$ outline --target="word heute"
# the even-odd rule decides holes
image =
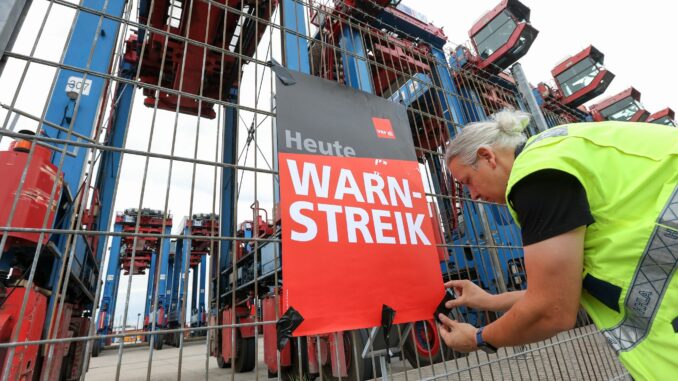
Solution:
[[[295,194],[299,196],[309,196],[315,199],[327,199],[328,202],[294,201],[289,208],[290,216],[294,222],[304,226],[306,231],[291,230],[291,240],[305,242],[315,239],[318,234],[318,225],[308,214],[316,211],[324,214],[326,219],[327,235],[330,242],[393,244],[432,245],[421,229],[425,214],[377,209],[367,209],[331,203],[331,200],[340,201],[347,197],[352,197],[356,202],[373,205],[377,203],[386,206],[413,209],[413,203],[408,181],[389,176],[384,179],[380,174],[363,172],[357,176],[348,168],[334,168],[323,164],[319,171],[318,165],[304,161],[301,173],[296,160],[286,159]],[[341,223],[345,224],[347,237],[339,237],[338,227]],[[414,193],[415,198],[420,198],[422,194]],[[330,189],[332,184],[336,184],[335,189]],[[373,237],[370,231],[374,231]]]

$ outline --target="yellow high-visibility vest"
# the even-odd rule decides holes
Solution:
[[[582,304],[635,380],[659,380],[678,379],[678,278],[675,274],[678,267],[678,129],[653,124],[612,122],[582,123],[555,127],[531,138],[516,159],[507,186],[507,197],[516,183],[531,173],[546,169],[560,170],[575,176],[583,185],[595,222],[585,229]],[[515,211],[508,205],[513,218],[518,221]]]

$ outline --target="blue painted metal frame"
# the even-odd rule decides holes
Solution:
[[[93,137],[97,118],[106,84],[106,80],[100,76],[83,74],[74,70],[59,69],[54,91],[49,101],[45,120],[85,137]],[[64,65],[97,73],[107,74],[110,66],[120,23],[112,19],[99,16],[80,10],[76,16],[75,22],[63,61]],[[74,207],[72,203],[76,199],[87,158],[87,150],[80,148],[66,147],[67,156],[63,157],[64,194],[61,201],[71,203],[65,213],[55,217],[53,227],[59,229],[68,229]],[[115,17],[121,17],[126,0],[84,0],[81,6],[105,13]],[[91,249],[84,239],[76,236],[72,248],[83,267],[101,266],[105,246],[100,242],[98,253],[93,254],[96,262],[88,265],[87,254]],[[50,286],[55,288],[60,269],[67,253],[65,251],[69,236],[54,234],[51,239],[55,244],[60,256],[55,258],[51,268]],[[42,132],[49,137],[76,141],[81,139],[44,123]],[[95,268],[85,269],[76,267],[75,277],[81,277],[85,274],[94,274],[93,279],[98,279],[99,275]],[[53,296],[49,298],[46,320],[50,320],[58,291],[54,289]],[[102,206],[112,206],[112,192],[107,191],[102,197]],[[58,166],[64,154],[54,151],[51,162]],[[108,226],[110,211],[107,220],[100,218],[98,226]],[[90,301],[82,308],[91,308],[96,301]],[[89,290],[93,295],[97,282],[92,283]],[[69,91],[78,97],[69,97]],[[58,148],[63,148],[64,144],[56,144]],[[104,186],[100,191],[109,188]]]
[[[204,325],[205,321],[203,321],[204,314],[205,308],[205,298],[206,278],[207,256],[203,255],[201,259],[199,274],[200,276],[198,298],[198,306],[199,320],[199,324]]]
[[[71,66],[107,75],[118,34],[119,22],[106,18],[100,19],[100,17],[80,10],[76,17],[74,29],[64,59],[64,65]],[[70,77],[83,78],[83,74],[71,70],[61,69],[58,75],[53,96],[50,100],[45,120],[66,128],[71,127],[66,123],[65,112],[69,106],[73,107],[77,102],[77,117],[71,121],[73,132],[86,136],[92,136],[95,122],[105,85],[104,78],[93,75],[86,76],[82,94],[77,101],[69,98],[66,91]],[[64,180],[73,196],[80,183],[80,179],[86,158],[86,150],[78,148],[76,157],[66,157],[64,161]],[[106,13],[116,17],[121,17],[125,0],[84,0],[81,6]],[[43,130],[49,137],[67,139],[67,133],[56,129],[47,125],[43,125]],[[52,159],[53,163],[58,164],[61,157],[61,153],[55,152]],[[89,91],[89,95],[85,95],[85,86]],[[93,52],[89,49],[95,43]],[[74,91],[78,92],[77,87],[72,87]],[[86,83],[91,80],[91,86]],[[72,136],[71,140],[78,139]]]
[[[150,317],[151,307],[153,300],[153,287],[154,281],[158,271],[157,266],[158,266],[157,261],[158,254],[154,251],[151,256],[151,264],[148,270],[148,278],[144,316],[150,319],[148,321],[149,326],[151,324]]]
[[[117,301],[121,272],[120,260],[121,240],[121,236],[114,236],[112,239],[103,292],[101,300],[101,305],[97,319],[97,334],[105,335],[109,334],[113,331],[113,327]],[[118,233],[122,231],[122,224],[114,224],[114,232]]]
[[[169,283],[168,287],[170,291],[169,302],[167,310],[168,319],[170,323],[179,321],[180,316],[178,313],[179,307],[179,300],[178,295],[181,270],[183,243],[182,239],[179,239],[173,242],[174,248],[174,255],[170,257],[169,266]]]
[[[281,9],[282,11],[282,25],[284,32],[284,43],[283,47],[284,55],[284,60],[283,64],[289,69],[306,73],[310,73],[310,64],[308,56],[308,39],[301,36],[307,36],[305,14],[305,5],[298,0],[283,0]]]
[[[158,296],[158,302],[156,308],[157,311],[162,307],[167,315],[167,313],[171,297],[171,291],[168,287],[169,279],[169,268],[170,246],[170,238],[163,238],[161,241],[161,249],[159,263]],[[172,226],[166,226],[165,228],[164,235],[170,235]],[[159,325],[164,327],[164,322]]]
[[[198,286],[199,278],[198,269],[199,265],[198,265],[191,268],[192,272],[191,299],[191,304],[189,310],[191,312],[191,316],[197,309],[198,299]]]
[[[222,171],[222,190],[220,216],[220,232],[221,236],[234,236],[235,232],[233,207],[235,198],[236,186],[235,169],[228,167],[224,167]],[[225,107],[223,142],[223,155],[222,159],[224,163],[237,164],[237,156],[236,158],[237,145],[238,111],[232,107]],[[232,247],[232,241],[223,241],[220,248],[219,263],[220,275],[222,278],[220,283],[226,285],[229,280],[223,276],[223,271],[229,267],[231,263]],[[220,290],[215,290],[214,295],[220,295]]]
[[[96,181],[96,187],[99,191],[101,205],[96,226],[100,229],[107,229],[113,214],[113,199],[119,175],[121,156],[119,152],[106,150],[101,153],[99,174]],[[112,112],[112,122],[109,126],[107,146],[123,148],[126,131],[131,111],[134,85],[121,83],[116,86],[115,97],[118,101]],[[123,78],[132,79],[136,71],[136,66],[122,59],[119,75]],[[99,236],[96,258],[101,261],[105,250],[106,236]]]
[[[374,93],[374,89],[371,78],[369,66],[367,60],[367,52],[360,31],[344,25],[341,32],[341,38],[338,44],[342,50],[341,52],[344,71],[344,78],[348,86],[361,90],[368,93]]]
[[[179,302],[177,312],[178,310],[177,320],[183,325],[188,314],[183,310],[183,300],[187,297],[188,287],[187,280],[184,279],[184,270],[188,268],[190,262],[191,240],[188,238],[183,238],[181,248],[181,259],[179,273],[178,294]],[[184,237],[188,236],[190,232],[188,227],[185,227],[181,230]],[[189,304],[186,302],[186,309],[190,308]]]

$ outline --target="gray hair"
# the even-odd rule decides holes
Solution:
[[[447,167],[455,157],[459,156],[463,163],[469,165],[473,165],[477,160],[477,152],[480,147],[509,148],[514,149],[527,140],[523,132],[530,120],[530,114],[520,111],[508,110],[504,110],[492,115],[487,121],[471,123],[465,126],[460,133],[447,144],[445,155],[445,163]]]

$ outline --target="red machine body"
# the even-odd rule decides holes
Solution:
[[[236,328],[223,328],[221,332],[222,336],[222,345],[221,352],[222,358],[229,363],[234,356],[238,362],[237,357],[242,356],[246,349],[237,347],[240,345],[254,345],[254,339],[256,326],[245,326]],[[249,309],[245,306],[238,306],[234,309],[228,308],[222,311],[222,324],[227,325],[231,324],[254,323],[254,316],[251,315]],[[235,329],[235,341],[232,339]]]
[[[264,360],[270,372],[274,373],[278,372],[277,349],[277,330],[275,325],[271,324],[263,325],[264,347]],[[270,296],[262,299],[262,312],[264,321],[277,321],[279,317],[283,315],[282,306],[280,303],[276,306],[276,301],[274,297]],[[290,344],[288,343],[280,352],[280,366],[291,366],[291,355]],[[278,312],[276,316],[276,307],[277,307]]]
[[[82,372],[83,372],[84,352],[86,348],[87,341],[77,341],[70,344],[68,356],[72,356],[72,361],[70,369],[70,377],[67,379],[74,380],[79,379]],[[83,337],[88,335],[91,321],[88,317],[72,317],[71,321],[70,328],[76,337]]]
[[[373,16],[377,15],[380,11],[386,7],[391,6],[396,7],[400,2],[400,0],[335,0],[335,8],[346,14],[350,14],[357,19],[363,19],[365,14]],[[352,12],[352,9],[358,9],[364,13],[356,12]]]
[[[276,7],[277,1],[246,0],[217,0],[216,2],[231,8],[227,9],[202,1],[192,2],[185,0],[156,0],[151,2],[153,9],[140,10],[140,23],[144,24],[148,21],[150,26],[176,35],[183,36],[198,43],[191,43],[173,38],[168,38],[166,34],[149,32],[140,74],[142,82],[213,99],[227,101],[229,97],[226,90],[238,85],[238,75],[242,65],[247,62],[247,58],[243,59],[238,56],[251,57],[268,25],[256,22],[252,17],[241,17],[240,12],[269,21],[272,10]],[[159,108],[214,119],[216,115],[212,102],[186,97],[180,97],[175,93],[160,91],[157,101],[154,89],[144,89],[145,100],[144,104],[149,107],[154,107],[156,100]],[[132,36],[127,47],[128,51],[132,49],[140,52],[136,36]],[[237,41],[232,40],[237,32],[239,37]],[[212,48],[199,45],[210,44]]]
[[[649,117],[649,112],[643,108],[640,102],[641,93],[633,87],[629,88],[590,107],[593,119],[597,121],[610,120],[616,120],[638,122],[644,121]]]
[[[270,237],[274,232],[275,228],[273,224],[269,224],[263,216],[258,215],[255,216],[256,220],[250,221],[245,221],[239,224],[239,227],[236,233],[236,237],[246,237],[246,232],[251,230],[251,237],[260,238]],[[243,240],[237,242],[236,247],[236,260],[241,259],[248,251],[247,244],[252,245],[250,240],[250,242]]]
[[[483,16],[474,25],[469,32],[469,36],[478,56],[476,66],[480,69],[495,73],[507,68],[527,52],[538,34],[537,30],[529,23],[530,9],[516,0],[503,0],[502,2]],[[490,38],[495,38],[497,42],[493,42]]]
[[[212,247],[214,241],[210,240],[209,237],[216,237],[219,235],[219,216],[209,214],[211,215],[194,215],[192,219],[185,221],[190,230],[190,235],[195,236],[201,236],[208,237],[207,239],[201,239],[195,238],[191,239],[191,243],[190,266],[193,267],[200,264],[202,256],[208,255]]]
[[[648,117],[647,122],[651,123],[660,124],[676,127],[675,118],[675,112],[670,108],[666,108],[654,113]]]
[[[615,75],[603,67],[604,54],[591,45],[575,55],[567,59],[555,67],[551,72],[558,88],[556,96],[560,102],[572,107],[576,107],[604,93],[607,88],[615,76]]]
[[[405,73],[430,73],[431,69],[429,64],[424,57],[430,53],[430,48],[425,45],[418,45],[413,42],[394,38],[385,34],[379,33],[381,38],[374,40],[372,44],[375,56],[375,61],[385,66],[377,65],[372,65],[371,69],[375,86],[375,94],[381,95],[391,90],[392,84],[395,81]]]
[[[51,364],[47,368],[47,357],[44,358],[43,363],[41,379],[46,380],[59,380],[62,372],[62,364],[65,356],[68,355],[72,343],[66,342],[47,345],[45,347],[45,354],[49,353],[51,347],[52,352],[52,357]],[[72,313],[73,313],[73,305],[65,302],[62,312],[62,316],[56,329],[56,334],[55,338],[68,338],[72,337],[74,332],[70,330]],[[56,328],[52,327],[52,331]],[[51,319],[55,322],[57,320]]]
[[[61,175],[57,176],[57,168],[50,163],[51,151],[47,148],[36,145],[30,164],[27,166],[28,152],[31,143],[27,141],[19,141],[12,144],[9,151],[0,151],[0,166],[3,179],[0,183],[0,194],[2,198],[0,202],[4,207],[0,209],[0,224],[4,226],[11,226],[25,228],[43,228],[43,222],[47,214],[47,228],[51,228],[60,198],[63,186],[63,179]],[[25,245],[34,247],[40,239],[40,233],[7,231],[8,239],[5,249],[18,245]],[[8,220],[11,209],[25,167],[27,167],[27,171],[12,221]],[[44,233],[41,243],[46,244],[50,238],[50,234]],[[57,185],[56,192],[50,203],[50,197],[55,181]]]
[[[6,343],[10,341],[17,321],[25,294],[29,293],[22,325],[16,342],[40,340],[46,315],[47,298],[38,292],[37,288],[33,290],[28,290],[22,287],[18,287],[7,290],[8,296],[0,308],[0,342]],[[39,349],[37,345],[24,346],[16,346],[9,376],[9,380],[30,380],[34,378],[35,367]],[[0,347],[0,367],[4,366],[8,350]]]
[[[159,253],[160,249],[160,238],[156,236],[123,236],[122,241],[124,248],[123,258],[121,260],[122,266],[126,276],[130,272],[132,261],[132,255],[134,251],[134,275],[140,274],[144,274],[146,269],[150,266],[152,253]],[[122,213],[116,214],[116,224],[122,224],[124,233],[136,233],[137,218],[140,218],[138,234],[155,234],[159,235],[163,233],[163,226],[168,227],[172,227],[172,216],[163,216],[161,211],[146,209],[139,211],[135,209],[129,209]]]

